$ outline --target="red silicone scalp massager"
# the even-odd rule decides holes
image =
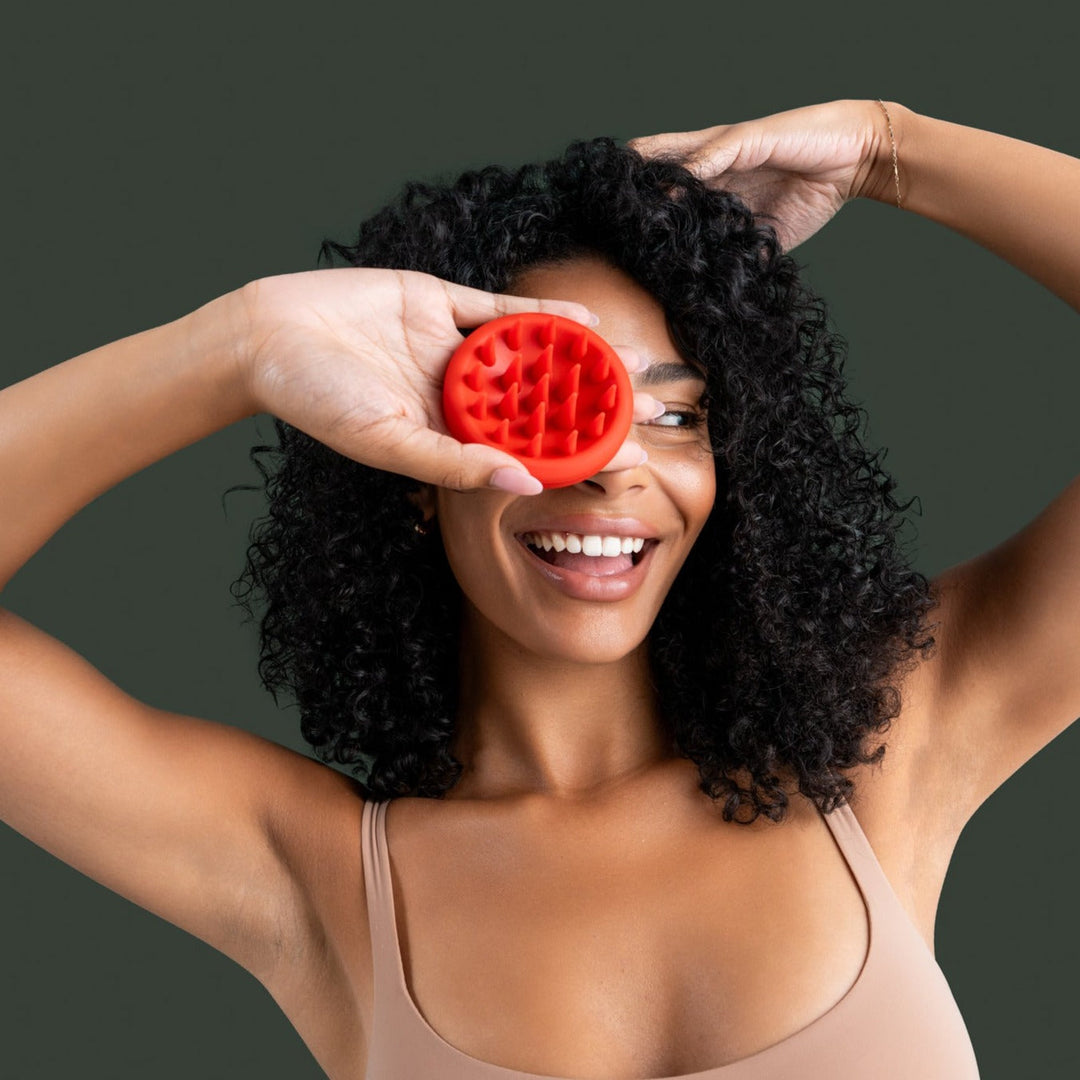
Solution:
[[[547,489],[568,486],[596,474],[612,459],[629,432],[633,410],[633,392],[628,373],[614,349],[597,334],[581,324],[561,316],[531,312],[500,317],[478,327],[460,344],[448,363],[443,382],[443,412],[450,433],[462,443],[487,443],[516,457]]]

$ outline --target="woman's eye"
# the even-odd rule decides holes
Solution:
[[[706,418],[705,413],[695,410],[668,409],[664,414],[654,420],[648,421],[649,425],[682,429],[697,427],[704,423]],[[678,421],[673,423],[669,418]]]

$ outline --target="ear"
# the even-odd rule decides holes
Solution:
[[[407,497],[412,504],[422,511],[425,522],[431,520],[436,511],[435,491],[433,485],[423,483],[418,489],[408,493]]]

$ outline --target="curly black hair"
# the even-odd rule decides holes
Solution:
[[[718,470],[716,504],[648,633],[652,677],[673,749],[698,765],[701,791],[722,802],[725,821],[784,820],[788,798],[776,770],[798,777],[798,790],[826,813],[851,796],[855,784],[843,771],[881,760],[885,745],[868,752],[868,736],[886,732],[901,703],[895,680],[935,645],[924,618],[935,603],[927,578],[912,568],[899,538],[909,506],[891,496],[896,483],[859,439],[865,411],[844,397],[845,341],[829,328],[825,304],[801,281],[795,260],[780,250],[775,231],[730,193],[711,189],[671,156],[649,159],[607,136],[572,142],[561,157],[511,170],[493,164],[446,183],[409,182],[395,200],[361,224],[355,243],[323,242],[320,263],[417,270],[475,288],[503,293],[526,268],[597,254],[638,281],[661,305],[678,350],[706,370],[709,443]],[[264,595],[259,675],[272,694],[286,687],[299,703],[302,733],[321,761],[350,765],[364,798],[442,797],[464,771],[451,751],[458,697],[458,642],[462,598],[438,534],[417,535],[414,479],[358,464],[275,417],[278,445],[252,448],[270,507],[252,529],[246,567],[231,592],[254,618],[254,593]]]

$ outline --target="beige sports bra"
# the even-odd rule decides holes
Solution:
[[[824,817],[859,887],[868,911],[869,945],[861,973],[846,994],[823,1015],[785,1039],[736,1062],[703,1071],[649,1080],[978,1080],[979,1073],[969,1034],[944,974],[894,892],[852,810],[846,804]],[[473,1058],[447,1043],[425,1020],[408,992],[399,946],[385,826],[387,802],[366,802],[362,814],[362,851],[373,958],[374,1015],[365,1080],[576,1080],[514,1070]]]

